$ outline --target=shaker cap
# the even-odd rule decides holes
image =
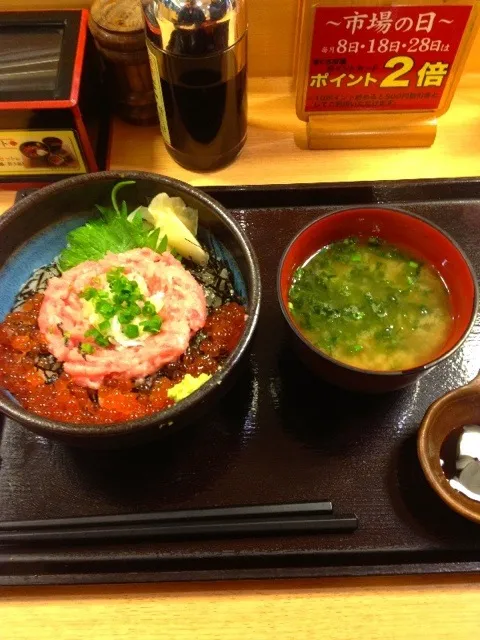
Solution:
[[[140,54],[145,51],[145,37],[144,39],[142,13],[140,4],[133,3],[129,0],[94,0],[90,10],[89,23],[90,30],[96,41],[100,46],[110,50],[115,50],[127,55],[132,52]]]
[[[176,55],[211,55],[224,50],[232,46],[243,37],[247,29],[246,0],[142,0],[146,29],[147,39],[151,40],[157,47]]]

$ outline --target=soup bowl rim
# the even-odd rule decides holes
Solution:
[[[474,268],[461,246],[452,238],[450,234],[434,223],[419,215],[401,208],[386,206],[382,204],[363,205],[363,206],[354,205],[339,208],[317,217],[299,230],[284,250],[278,267],[276,280],[278,301],[283,315],[288,325],[299,340],[315,354],[335,365],[357,374],[366,374],[377,377],[387,376],[392,378],[403,376],[414,376],[424,372],[440,363],[452,355],[455,351],[461,347],[467,338],[474,324],[478,309],[479,288]],[[431,227],[443,235],[461,256],[465,262],[472,278],[474,292],[471,316],[467,326],[458,341],[446,352],[435,358],[415,367],[399,370],[382,370],[368,369],[354,366],[332,357],[319,349],[303,335],[292,318],[283,300],[281,282],[284,264],[287,257],[301,236],[321,220],[349,211],[373,210],[382,210],[416,219]]]

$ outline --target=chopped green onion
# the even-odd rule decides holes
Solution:
[[[115,315],[116,311],[115,306],[107,301],[103,300],[99,300],[95,306],[95,311],[102,316],[107,319],[111,318]]]
[[[141,323],[142,328],[145,332],[154,333],[158,333],[162,325],[162,319],[157,315]]]
[[[152,302],[148,301],[147,300],[144,304],[142,311],[144,316],[152,316],[156,314],[157,312],[155,307]]]
[[[111,327],[111,323],[110,320],[107,319],[99,324],[98,327],[99,329],[103,334],[108,332],[109,331]]]
[[[109,339],[106,337],[100,334],[95,339],[96,344],[102,347],[108,347],[110,344]]]
[[[156,306],[143,295],[138,284],[135,280],[130,280],[124,275],[124,268],[118,267],[110,270],[106,275],[109,290],[96,289],[92,287],[87,288],[81,295],[87,299],[95,298],[95,312],[102,318],[97,327],[93,327],[85,333],[85,337],[92,337],[98,346],[106,347],[110,344],[108,336],[111,330],[111,319],[116,317],[122,328],[124,335],[131,339],[137,338],[140,334],[140,326],[146,333],[158,333],[162,325],[162,320],[157,314]],[[144,320],[139,325],[134,324],[133,320],[137,317]]]
[[[79,294],[79,297],[84,299],[88,301],[97,296],[99,290],[93,287],[87,287],[84,291]]]
[[[121,325],[126,325],[130,323],[131,323],[135,316],[135,315],[130,312],[130,311],[126,309],[124,310],[120,310],[117,315],[119,321]]]
[[[97,329],[93,327],[85,332],[85,337],[92,337],[96,343],[98,345],[102,347],[108,347],[110,343],[107,337],[106,337]]]
[[[138,337],[139,335],[139,328],[137,325],[133,324],[127,324],[122,327],[122,331],[129,339],[133,339]]]
[[[95,346],[90,343],[82,343],[79,345],[79,349],[82,354],[93,354],[95,350]]]
[[[120,267],[115,267],[117,268],[112,268],[106,275],[106,279],[109,284],[114,282],[119,279],[124,272],[124,268]]]
[[[132,302],[128,307],[128,312],[134,316],[135,317],[136,317],[142,313],[142,310],[139,305],[134,302]]]

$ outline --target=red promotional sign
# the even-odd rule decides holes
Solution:
[[[434,110],[438,108],[471,12],[471,6],[429,6],[350,7],[317,7],[315,11],[305,108],[305,112],[369,110]]]

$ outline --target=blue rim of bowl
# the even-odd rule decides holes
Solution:
[[[294,237],[283,252],[277,272],[277,297],[283,315],[289,326],[295,334],[310,350],[331,363],[354,373],[379,377],[387,376],[392,377],[396,376],[415,375],[426,371],[451,356],[455,351],[461,347],[467,338],[475,322],[478,309],[478,297],[479,293],[476,273],[470,261],[461,247],[451,236],[437,225],[416,214],[404,210],[377,204],[372,205],[344,207],[320,216],[301,229]],[[367,209],[383,209],[398,214],[417,219],[441,233],[454,247],[461,255],[468,267],[473,281],[474,289],[474,295],[471,318],[467,327],[459,340],[445,353],[435,359],[413,368],[402,370],[387,371],[363,369],[348,364],[333,358],[313,345],[310,341],[305,338],[294,323],[290,313],[283,303],[281,292],[281,276],[283,265],[287,256],[302,234],[321,219],[334,216],[343,212],[354,210],[361,211]]]
[[[33,203],[39,204],[57,191],[63,191],[73,186],[95,182],[101,182],[106,179],[115,180],[149,180],[177,189],[195,198],[214,211],[233,234],[246,258],[249,271],[247,285],[250,290],[248,296],[248,319],[241,340],[220,369],[208,381],[186,398],[169,408],[138,419],[115,423],[90,424],[62,422],[48,419],[29,411],[0,394],[0,411],[25,426],[51,433],[60,433],[65,436],[82,437],[88,436],[106,438],[144,430],[156,425],[160,429],[172,426],[185,409],[193,407],[218,386],[237,365],[252,338],[259,318],[261,297],[260,269],[254,249],[250,241],[239,225],[220,203],[187,183],[155,173],[136,171],[104,171],[65,179],[40,189],[17,203],[0,217],[0,235],[11,220],[20,215]]]

